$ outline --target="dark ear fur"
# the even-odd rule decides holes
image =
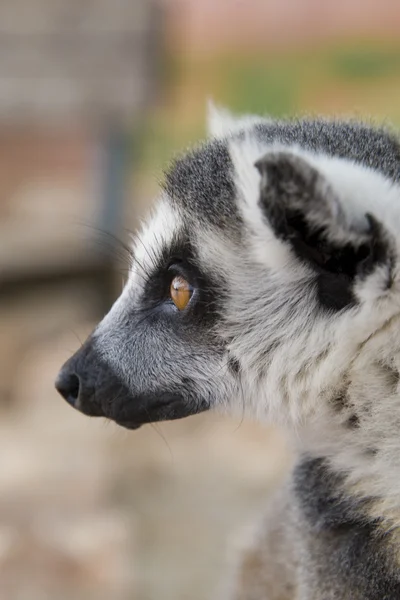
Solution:
[[[308,263],[315,270],[320,302],[327,307],[338,310],[355,303],[353,285],[355,277],[366,276],[379,263],[387,262],[391,254],[389,241],[384,227],[371,215],[366,215],[367,228],[359,231],[349,226],[334,192],[323,176],[305,160],[289,152],[270,152],[255,164],[261,175],[261,190],[259,204],[263,213],[277,236],[290,244],[299,259]]]

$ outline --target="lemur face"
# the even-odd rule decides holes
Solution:
[[[105,416],[128,428],[136,428],[144,423],[179,418],[206,410],[234,392],[235,382],[227,355],[227,344],[218,332],[219,311],[222,307],[226,291],[223,279],[202,262],[198,245],[199,239],[184,215],[166,196],[159,204],[154,216],[136,242],[130,276],[122,295],[82,348],[65,366],[58,386],[69,402],[84,413]],[[65,371],[77,387],[71,391],[64,390]]]
[[[386,222],[392,202],[400,200],[399,188],[393,183],[400,163],[398,147],[389,135],[360,125],[318,121],[283,123],[248,121],[220,139],[214,139],[172,164],[153,217],[135,242],[130,277],[120,298],[79,351],[64,366],[57,381],[57,389],[76,408],[88,415],[102,415],[128,428],[136,428],[145,423],[179,418],[215,407],[247,411],[253,416],[271,416],[281,420],[302,421],[315,414],[320,399],[337,396],[349,367],[369,340],[400,308],[397,298],[397,263],[396,224]],[[375,164],[374,157],[384,149],[386,159]]]

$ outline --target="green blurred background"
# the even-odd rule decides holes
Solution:
[[[400,42],[393,39],[365,39],[360,35],[359,39],[319,40],[312,45],[304,43],[295,48],[259,48],[255,50],[244,49],[239,52],[216,49],[214,55],[188,54],[171,49],[166,53],[163,62],[162,79],[164,83],[164,97],[161,106],[156,107],[143,126],[138,152],[143,179],[153,178],[167,163],[173,153],[178,152],[206,135],[205,128],[206,102],[209,98],[237,113],[254,113],[278,118],[317,114],[358,118],[398,126],[400,122]]]

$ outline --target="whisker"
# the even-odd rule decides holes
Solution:
[[[160,429],[157,427],[155,422],[149,422],[150,425],[163,441],[167,447],[169,452],[172,464],[175,464],[174,456],[171,448],[166,438]],[[149,413],[148,416],[150,417]],[[148,412],[147,409],[146,412]]]

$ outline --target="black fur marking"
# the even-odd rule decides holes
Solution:
[[[347,420],[347,426],[352,429],[355,429],[359,427],[360,425],[360,420],[357,414],[353,413]]]
[[[387,388],[390,393],[396,393],[398,389],[400,378],[400,374],[397,368],[391,364],[388,364],[384,362],[376,361],[376,367],[378,370],[380,377],[383,373],[385,379],[385,383]]]
[[[400,379],[400,374],[398,370],[392,367],[388,366],[386,368],[386,372],[388,379],[392,388],[393,392],[396,392],[398,388]]]
[[[296,467],[294,473],[294,490],[299,500],[304,515],[310,523],[314,530],[323,531],[363,521],[364,507],[362,502],[345,495],[343,489],[344,478],[331,470],[324,459],[316,459],[305,457]]]
[[[234,375],[238,375],[239,374],[241,369],[239,361],[235,357],[229,356],[228,361],[228,366],[231,371]]]
[[[329,310],[338,311],[356,304],[355,299],[351,284],[351,283],[347,277],[342,275],[334,276],[327,274],[320,274],[316,279],[318,297],[320,305]]]
[[[331,400],[331,403],[335,411],[335,412],[340,413],[349,408],[350,404],[350,403],[348,395],[348,385],[346,385],[340,392],[340,393]]]
[[[369,457],[373,458],[376,457],[379,451],[377,448],[376,448],[370,447],[372,448],[368,448],[365,450],[365,454]]]
[[[323,586],[328,583],[330,591],[330,598],[342,598],[358,600],[398,600],[400,596],[400,576],[388,536],[379,527],[379,522],[368,519],[366,512],[368,501],[362,501],[344,494],[342,477],[332,471],[323,459],[306,459],[296,467],[293,480],[295,493],[301,513],[306,520],[308,531],[303,532],[310,558],[310,564],[318,564],[318,576]]]
[[[357,270],[357,274],[362,277],[368,276],[378,264],[387,264],[389,267],[389,278],[386,286],[390,288],[392,284],[392,275],[395,264],[395,250],[390,242],[386,231],[381,223],[372,215],[368,213],[366,215],[369,225],[369,247],[365,257],[359,264]]]
[[[350,412],[349,416],[346,417],[346,426],[351,429],[355,429],[359,427],[360,423],[360,417],[355,413],[350,411],[354,409],[348,396],[348,389],[346,385],[338,395],[331,400],[331,404],[337,414],[343,413],[347,414]]]

